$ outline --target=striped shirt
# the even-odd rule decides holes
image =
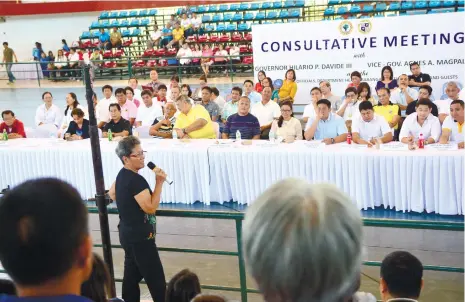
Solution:
[[[229,138],[236,139],[236,131],[239,130],[241,134],[241,139],[252,139],[256,135],[260,135],[260,126],[257,118],[249,113],[244,116],[242,116],[236,113],[228,117],[227,121],[223,129],[223,133],[229,134]]]

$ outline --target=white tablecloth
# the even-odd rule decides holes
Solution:
[[[302,177],[313,183],[324,182],[333,183],[350,195],[360,210],[382,205],[404,211],[433,212],[444,214],[463,214],[464,190],[464,161],[465,154],[464,150],[452,151],[420,150],[414,151],[391,151],[351,148],[342,144],[311,149],[303,140],[292,144],[270,145],[266,142],[257,141],[251,146],[232,144],[214,144],[214,140],[201,140],[184,143],[167,140],[146,139],[141,142],[147,152],[146,162],[151,161],[163,168],[174,181],[172,186],[164,185],[162,202],[192,203],[198,200],[207,204],[211,201],[223,202],[233,200],[243,204],[250,203],[272,183],[287,177]],[[89,140],[73,142],[53,142],[47,139],[8,140],[7,145],[0,145],[0,187],[13,186],[29,178],[44,176],[54,176],[66,180],[77,187],[84,198],[94,197],[95,189]],[[101,140],[101,145],[105,184],[108,189],[122,166],[114,152],[116,143]],[[154,174],[146,168],[140,171],[150,184],[154,185]]]
[[[41,66],[38,63],[36,67],[36,63],[31,63],[29,64],[14,64],[12,67],[12,72],[15,77],[17,80],[32,79],[36,80],[38,75],[41,80],[43,77]],[[0,78],[7,78],[7,74],[6,72],[5,65],[2,65],[0,69]],[[37,74],[37,70],[36,68],[38,68],[38,72]]]

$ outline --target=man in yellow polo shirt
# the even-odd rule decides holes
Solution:
[[[180,113],[177,118],[174,126],[174,130],[177,131],[177,136],[180,138],[207,139],[213,139],[217,137],[208,111],[201,105],[192,105],[188,96],[182,95],[177,98],[176,103],[177,108]]]
[[[382,87],[377,92],[379,100],[379,104],[376,106],[374,106],[374,112],[379,115],[383,116],[388,123],[390,127],[393,131],[398,132],[396,131],[399,127],[400,116],[399,107],[397,104],[392,104],[390,101],[390,89]]]
[[[172,31],[173,40],[167,45],[167,48],[171,48],[175,43],[181,45],[184,38],[184,31],[182,27],[181,28],[180,23],[179,21],[175,23],[174,27],[175,27]]]
[[[450,115],[446,117],[442,125],[442,134],[439,141],[440,144],[447,144],[449,141],[457,143],[459,148],[462,149],[464,148],[465,133],[464,128],[464,122],[465,118],[464,111],[464,102],[461,100],[455,100],[451,102],[450,109]]]

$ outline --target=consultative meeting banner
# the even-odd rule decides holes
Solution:
[[[259,70],[263,70],[273,80],[284,79],[286,69],[295,69],[298,86],[298,90],[295,100],[295,104],[306,104],[310,102],[310,89],[318,85],[321,80],[330,80],[333,94],[342,96],[350,80],[350,72],[359,71],[362,75],[362,81],[368,82],[372,88],[372,95],[377,81],[380,80],[382,67],[387,65],[392,67],[396,79],[401,73],[410,74],[409,63],[416,61],[420,63],[422,72],[429,74],[432,78],[433,95],[435,99],[445,98],[445,83],[452,80],[458,82],[461,89],[464,83],[464,24],[465,12],[407,16],[293,23],[252,25],[253,41],[254,73],[256,79]]]

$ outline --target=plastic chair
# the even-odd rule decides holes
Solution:
[[[337,11],[337,14],[342,14],[340,15],[345,14],[348,12],[348,11],[347,7],[343,6],[345,7],[339,7]]]
[[[144,19],[142,20],[141,21],[141,26],[148,26],[150,22],[150,20],[148,19]]]
[[[230,13],[225,13],[223,17],[223,20],[226,21],[231,21],[233,17],[234,16]]]
[[[242,13],[236,13],[233,17],[233,19],[231,20],[236,21],[242,21],[243,18]]]
[[[118,16],[118,12],[114,11],[116,12],[112,12],[109,14],[109,18],[117,18]]]
[[[197,13],[205,13],[207,11],[207,7],[205,6],[199,6],[197,11],[199,12]]]
[[[91,37],[91,33],[88,31],[86,31],[82,33],[81,38],[82,39],[87,39]]]
[[[255,2],[253,2],[252,4],[251,2],[250,9],[254,10],[258,10],[260,8],[260,4]]]
[[[109,13],[106,11],[105,11],[101,13],[99,18],[101,19],[105,19],[109,17]]]
[[[218,14],[216,15],[214,15],[212,21],[215,22],[221,22],[222,20],[222,15]]]
[[[245,20],[253,20],[255,16],[254,15],[252,12],[247,12],[246,14],[245,12],[244,19]]]
[[[340,3],[340,0],[329,0],[328,3],[328,5],[336,5]]]
[[[298,7],[304,7],[305,5],[305,0],[298,0],[295,2],[295,6]]]
[[[457,2],[458,6],[462,6],[462,8],[465,4],[465,0],[460,0],[458,1]]]
[[[443,6],[446,7],[448,7],[455,6],[456,2],[457,1],[446,0],[443,2]]]
[[[122,36],[125,37],[129,37],[130,35],[130,30],[126,29],[122,31]]]
[[[401,7],[400,3],[395,2],[390,4],[388,9],[391,10],[400,10],[401,8]]]
[[[110,23],[109,20],[104,20],[101,24],[101,28],[108,28],[110,27]]]
[[[138,16],[143,17],[147,16],[147,11],[145,8],[144,10],[140,10]]]
[[[217,5],[211,5],[208,7],[208,11],[211,12],[217,12],[218,10],[218,9]]]
[[[457,12],[464,12],[464,7],[459,7],[457,10]]]
[[[157,9],[150,9],[148,13],[148,16],[153,16],[157,15]]]
[[[274,1],[272,5],[273,7],[274,8],[281,8],[282,6],[282,2],[280,1],[275,1],[275,3]]]
[[[255,17],[255,20],[261,20],[265,19],[265,13],[263,12],[258,12]]]
[[[229,11],[236,11],[240,9],[240,4],[236,3],[232,3],[234,4],[230,4],[229,9]]]
[[[91,25],[91,29],[100,28],[101,26],[101,24],[97,21],[93,21]]]
[[[280,18],[288,18],[289,16],[289,12],[286,10],[282,10],[281,12],[280,10],[279,17]]]
[[[99,38],[100,36],[100,32],[98,31],[92,31],[91,33],[91,37],[94,38]]]
[[[221,136],[219,124],[216,122],[212,122],[213,129],[216,134],[217,139],[218,139],[222,138],[219,136]]]
[[[355,14],[357,14],[361,12],[361,9],[359,5],[352,5],[350,9],[350,13]]]
[[[271,11],[267,13],[266,18],[269,19],[274,19],[278,17],[277,12],[275,11]]]
[[[190,8],[191,12],[195,13],[194,12],[196,13],[197,11],[197,8],[198,7],[194,6]]]
[[[384,11],[388,8],[387,7],[386,3],[377,3],[375,7],[375,11],[379,12]]]
[[[409,10],[413,9],[413,3],[411,2],[402,2],[401,7],[402,10]]]
[[[341,0],[341,4],[348,4],[352,2],[352,0]]]
[[[238,9],[243,10],[248,10],[250,6],[249,7],[249,3],[241,3],[240,6],[240,8]]]
[[[419,9],[426,8],[427,6],[427,2],[425,1],[416,1],[414,7],[416,8],[414,9]]]
[[[373,5],[365,5],[362,10],[365,14],[366,13],[373,12],[374,10],[374,9]]]
[[[125,27],[129,26],[129,21],[127,20],[122,20],[120,24],[120,27]]]
[[[329,7],[325,9],[324,14],[325,15],[333,15],[335,14],[335,10],[334,7]]]
[[[229,10],[229,5],[225,4],[220,4],[219,9],[217,9],[221,12],[224,12]]]
[[[121,11],[119,14],[120,19],[121,18],[126,17],[128,16],[128,12],[126,11]]]
[[[133,19],[130,24],[132,26],[139,26],[140,24],[140,23],[139,19]]]
[[[219,31],[225,31],[226,29],[225,25],[223,24],[218,24],[216,30]]]
[[[292,18],[296,18],[301,16],[301,11],[298,9],[294,9],[289,12],[289,17]],[[295,20],[292,20],[292,22],[295,22]]]
[[[246,31],[250,28],[249,27],[247,23],[242,23],[238,25],[238,30],[241,31]]]
[[[271,8],[272,4],[269,2],[266,2],[262,3],[262,4],[261,8],[263,9],[267,9]]]
[[[58,138],[57,133],[58,133],[57,130],[58,130],[56,126],[51,124],[43,124],[41,125],[36,127],[35,132],[36,139],[37,138],[49,138],[53,137],[54,138]]]
[[[130,11],[129,13],[129,17],[134,18],[132,17],[137,17],[138,16],[138,12],[136,11]]]
[[[209,15],[203,15],[202,18],[202,22],[206,23],[204,22],[210,22],[211,20],[211,16]]]
[[[285,8],[290,8],[295,6],[295,2],[293,1],[288,1],[290,0],[286,1],[285,2],[283,6]]]
[[[111,23],[111,27],[119,27],[119,25],[120,25],[118,20],[113,20]]]
[[[228,31],[236,31],[237,29],[237,25],[235,24],[228,24],[227,28],[225,29]]]
[[[205,28],[206,31],[214,31],[214,26],[212,25],[206,25]]]

